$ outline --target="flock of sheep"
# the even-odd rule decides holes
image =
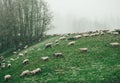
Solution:
[[[71,42],[70,42],[66,45],[71,46],[76,44],[76,40],[81,38],[82,37],[88,37],[97,36],[104,35],[106,33],[117,35],[120,34],[119,32],[106,30],[102,30],[93,32],[79,33],[78,35],[78,32],[75,36],[71,37],[69,36],[73,34],[70,33],[60,37],[59,39],[55,40],[55,45],[59,45],[59,42],[65,40],[71,40]],[[20,75],[20,77],[24,77],[24,76],[32,74],[30,75],[34,75],[41,72],[41,68],[37,68],[33,70],[32,71],[28,70],[23,71]],[[0,56],[0,58],[1,64],[0,62],[1,69],[4,69],[6,66],[5,60],[3,56]],[[26,52],[28,51],[24,51],[24,53],[12,52],[17,55],[19,56],[16,58],[17,59],[18,59],[28,53]],[[116,47],[120,46],[120,43],[116,42],[111,42],[110,45],[114,47]],[[63,57],[63,53],[59,53],[61,52],[57,53],[54,53],[53,56],[58,57]],[[45,45],[45,49],[52,48],[52,43],[48,43],[46,44]],[[82,48],[80,48],[78,49],[82,52],[87,52],[88,50],[88,48],[86,47]],[[11,79],[12,76],[8,74],[9,75],[5,75],[4,78],[4,80],[8,80]],[[25,64],[23,65],[29,64],[29,59],[24,59],[22,63],[23,64]],[[46,57],[42,57],[40,58],[44,61],[46,61],[50,58],[47,56]],[[11,68],[12,64],[8,63],[7,66],[7,68]],[[14,61],[15,59],[11,58],[10,57],[10,61]],[[24,49],[28,48],[27,44],[24,48],[26,48]]]

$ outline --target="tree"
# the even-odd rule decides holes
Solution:
[[[49,26],[50,25],[52,16],[51,15],[50,11],[49,11],[47,3],[43,0],[0,0],[0,50],[8,49],[11,48],[15,49],[22,48],[27,44],[31,44],[36,41],[37,41],[42,38],[45,33],[46,29],[47,31]]]

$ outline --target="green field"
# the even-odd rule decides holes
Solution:
[[[27,55],[25,55],[14,61],[11,61],[12,67],[10,68],[0,69],[0,83],[120,83],[120,46],[118,47],[113,47],[108,43],[115,42],[119,42],[120,44],[120,35],[104,34],[105,35],[90,37],[83,37],[79,39],[75,40],[76,41],[75,45],[71,46],[67,46],[67,44],[71,41],[69,40],[61,40],[59,43],[61,44],[58,46],[54,46],[55,42],[55,40],[59,38],[61,36],[54,36],[47,39],[22,51],[20,52],[28,51]],[[22,71],[27,70],[32,70],[39,67],[42,71],[34,76],[32,75],[25,76],[21,78],[20,75]],[[55,53],[58,52],[62,52],[64,57],[59,57],[57,58],[52,55]],[[52,48],[45,49],[45,44],[49,42],[52,42],[53,44]],[[80,52],[79,48],[83,48],[81,47],[86,47],[89,49],[88,52],[84,53]],[[12,58],[16,59],[17,55],[9,55],[11,56],[5,58],[7,64],[9,60],[10,62],[10,58]],[[8,74],[9,74],[13,77],[10,80],[6,81],[4,80],[4,76]],[[26,59],[27,57],[30,61],[29,64],[26,65],[22,64],[23,60]],[[49,58],[49,60],[47,61],[40,60],[42,59],[40,58],[46,56],[50,57]]]

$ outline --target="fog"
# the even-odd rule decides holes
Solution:
[[[55,26],[51,30],[47,32],[49,33],[60,33],[77,32],[83,32],[93,30],[106,29],[110,29],[120,28],[120,0],[46,0],[47,3],[48,1],[49,8],[52,12],[53,17],[54,16],[52,24]]]

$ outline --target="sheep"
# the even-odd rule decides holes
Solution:
[[[91,37],[96,35],[93,33],[89,35],[91,36]]]
[[[42,57],[40,58],[44,61],[48,61],[49,57],[47,55],[46,57]]]
[[[45,49],[48,48],[52,48],[52,43],[49,43],[45,44]]]
[[[19,53],[18,56],[21,57],[25,55],[23,53]]]
[[[53,56],[58,57],[62,57],[64,55],[61,53],[54,53]]]
[[[88,48],[80,48],[80,51],[83,52],[87,52],[88,50]]]
[[[25,45],[24,49],[28,48],[28,45]]]
[[[10,61],[14,61],[14,59],[12,58],[10,58]]]
[[[9,80],[10,78],[11,80],[11,75],[5,75],[4,78],[5,81]]]
[[[110,43],[110,45],[115,47],[120,46],[120,43],[116,42],[112,42],[114,43]]]
[[[78,39],[82,37],[81,35],[78,35],[73,38]]]
[[[40,70],[42,69],[38,68],[30,72],[33,76],[34,75],[42,71]]]
[[[30,74],[30,71],[28,70],[23,71],[20,75],[20,77],[22,77]]]
[[[91,36],[88,34],[81,34],[85,37]]]
[[[118,35],[120,33],[116,32],[112,32],[113,35]]]
[[[0,56],[0,61],[4,60],[4,57],[2,56]]]
[[[29,63],[29,59],[25,59],[24,61],[23,59],[23,64],[28,64]]]
[[[68,45],[68,46],[76,44],[75,43],[75,41],[71,41],[73,42],[69,42]]]
[[[18,53],[15,51],[12,53],[16,55]]]
[[[97,32],[93,34],[95,34],[95,36],[97,36],[101,34]]]
[[[58,43],[59,41],[60,40],[55,40],[55,43]]]
[[[3,70],[6,66],[6,64],[5,63],[1,63],[1,67]]]
[[[59,40],[65,40],[67,38],[64,36],[62,37],[60,37]]]
[[[11,66],[11,64],[8,64],[7,67],[10,68]]]

